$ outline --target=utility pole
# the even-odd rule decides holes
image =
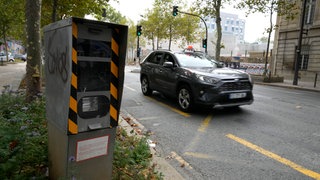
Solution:
[[[304,25],[305,13],[306,8],[307,0],[303,0],[303,7],[300,22],[300,30],[299,34],[298,45],[296,50],[295,67],[293,83],[293,85],[298,85],[298,78],[299,66],[301,51],[302,38],[304,29]]]

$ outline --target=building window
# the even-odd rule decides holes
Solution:
[[[211,29],[215,30],[213,29],[215,29],[215,25],[213,24],[211,24]]]
[[[301,50],[299,65],[299,70],[307,70],[308,68],[309,56],[309,52],[310,46],[308,45],[302,45]]]
[[[309,55],[300,55],[299,68],[299,70],[307,70],[308,68]]]
[[[225,31],[228,31],[228,27],[226,25],[224,28]]]
[[[314,15],[315,11],[316,0],[307,0],[306,2],[306,4],[307,2],[305,11],[306,15],[305,13],[305,18],[304,23],[307,24],[312,24],[313,22]]]

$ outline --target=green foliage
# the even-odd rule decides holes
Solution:
[[[19,179],[48,179],[47,175],[48,161],[48,145],[47,124],[45,116],[45,98],[41,98],[37,99],[31,103],[25,103],[25,99],[24,95],[12,95],[4,94],[0,96],[0,179],[4,180]],[[149,147],[145,138],[138,138],[134,136],[128,136],[126,132],[119,126],[117,133],[116,146],[115,146],[113,166],[113,175],[114,179],[162,179],[162,174],[155,171],[154,167],[151,163],[152,158]]]
[[[82,17],[82,18],[86,15],[91,14],[95,14],[99,15],[102,14],[102,8],[109,7],[108,1],[104,0],[70,0],[66,1],[62,0],[42,0],[42,24],[43,26],[51,23],[54,17],[56,21],[59,20],[74,16],[77,17]],[[54,7],[53,3],[57,5]]]
[[[44,99],[38,99],[29,104],[24,103],[24,97],[20,96],[0,95],[0,142],[1,140],[0,149],[0,177],[3,179],[23,179],[35,177],[39,179],[44,179],[48,160],[47,159],[47,130],[45,118]]]
[[[150,165],[152,158],[151,153],[149,147],[147,143],[146,138],[138,138],[135,136],[129,136],[124,129],[119,128],[117,132],[117,136],[115,150],[114,154],[113,169],[113,179],[135,179],[139,180],[150,179],[163,179],[162,175],[154,170],[154,165]]]
[[[191,16],[180,13],[176,16],[172,15],[173,6],[178,6],[179,11],[191,12],[189,9],[182,8],[187,6],[181,2],[183,1],[169,0],[156,0],[153,5],[153,8],[148,10],[143,17],[145,18],[140,22],[143,27],[144,37],[151,40],[158,39],[157,45],[163,39],[169,39],[170,44],[172,40],[178,39],[182,39],[189,43],[195,42],[197,40],[197,33],[196,29],[198,28],[199,23],[199,19]]]
[[[21,37],[20,35],[22,31],[21,31],[24,25],[24,5],[23,7],[24,1],[22,0],[9,0],[11,1],[5,0],[0,0],[0,5],[1,3],[0,10],[0,39],[4,39],[3,40],[5,44],[7,40],[12,39],[16,39]]]
[[[257,13],[257,12],[265,14],[272,14],[276,12],[278,16],[285,16],[290,19],[295,18],[298,12],[299,11],[296,11],[298,7],[297,5],[297,1],[279,0],[268,0],[256,1],[248,0],[244,0],[239,2],[236,6],[239,9],[243,9],[247,10],[246,13],[247,15],[253,13]]]
[[[222,33],[221,20],[220,11],[223,6],[223,4],[230,2],[230,0],[214,0],[210,1],[206,0],[196,0],[195,4],[195,8],[198,13],[205,17],[211,17],[215,18],[216,22],[217,30],[217,36],[215,45],[215,56],[216,60],[220,60],[221,43],[222,37]]]

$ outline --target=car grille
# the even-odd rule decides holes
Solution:
[[[220,86],[219,90],[222,91],[228,91],[243,90],[251,90],[252,87],[251,86],[250,82],[225,82],[224,84]]]

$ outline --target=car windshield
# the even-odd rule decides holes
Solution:
[[[175,54],[179,62],[180,66],[184,67],[193,68],[216,68],[217,66],[216,62],[214,60],[210,59],[204,55],[203,54],[189,53],[177,53]]]

